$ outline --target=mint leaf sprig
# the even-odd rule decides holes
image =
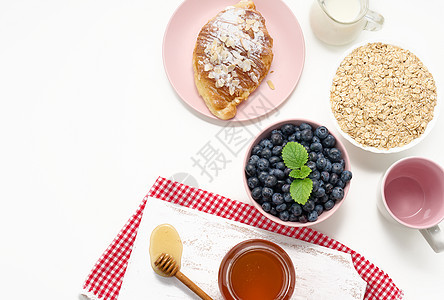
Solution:
[[[311,170],[306,164],[308,160],[308,153],[304,146],[296,142],[288,142],[282,150],[282,157],[287,168],[292,169],[289,176],[295,178],[290,186],[290,193],[293,199],[296,202],[302,205],[306,203],[312,191],[313,183],[311,179],[306,177],[311,173]]]

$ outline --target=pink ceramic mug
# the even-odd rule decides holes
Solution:
[[[440,252],[444,250],[444,235],[441,231],[438,225],[444,218],[444,169],[429,159],[418,157],[409,157],[400,160],[395,163],[387,170],[382,179],[381,186],[381,196],[378,203],[378,207],[383,215],[390,220],[411,228],[419,229],[422,234],[435,252]]]

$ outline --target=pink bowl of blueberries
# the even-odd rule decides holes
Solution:
[[[244,184],[253,205],[265,216],[275,222],[284,225],[294,227],[303,227],[317,224],[329,218],[342,204],[347,195],[352,177],[349,158],[346,149],[339,139],[324,126],[313,121],[304,119],[287,119],[276,123],[263,130],[252,142],[247,152],[244,162]]]

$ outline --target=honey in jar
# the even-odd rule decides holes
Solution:
[[[294,268],[290,258],[282,248],[275,244],[266,240],[252,239],[241,243],[232,248],[226,255],[221,264],[219,271],[219,287],[223,297],[227,300],[283,300],[290,299],[294,289],[295,281],[295,277]]]

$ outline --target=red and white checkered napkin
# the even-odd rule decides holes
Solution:
[[[344,245],[330,238],[325,235],[307,227],[297,228],[285,226],[272,222],[250,205],[229,199],[222,196],[159,177],[145,198],[136,212],[129,220],[96,264],[84,283],[84,294],[97,299],[110,300],[117,299],[138,229],[148,197],[152,197],[229,219],[315,244],[351,254],[355,269],[367,283],[367,287],[364,299],[394,299],[398,300],[403,298],[403,292],[395,285],[390,277],[377,267],[367,260],[363,256]]]

